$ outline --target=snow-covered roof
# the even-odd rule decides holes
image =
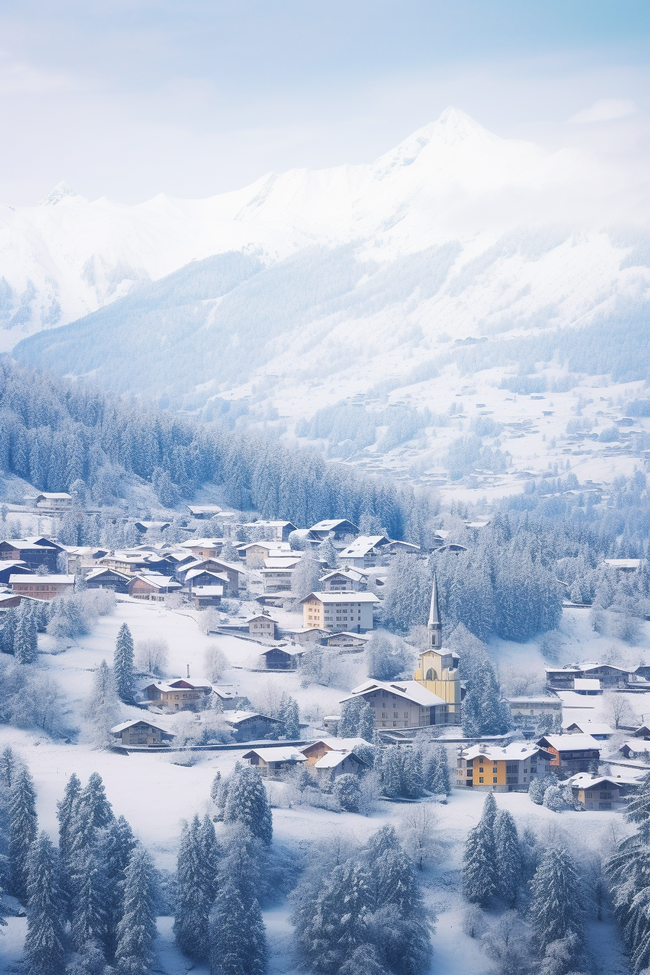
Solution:
[[[369,641],[372,635],[365,633],[359,633],[355,631],[336,631],[329,634],[328,642],[340,637],[353,638],[363,643]]]
[[[287,557],[280,556],[278,557],[266,557],[264,565],[264,570],[275,570],[279,569],[290,570],[294,569],[301,561],[300,557],[287,556]]]
[[[390,540],[381,534],[377,536],[360,536],[356,539],[346,548],[341,551],[339,556],[342,560],[349,558],[359,558],[364,557],[370,553],[373,549],[389,544]]]
[[[85,578],[87,582],[106,574],[116,575],[125,580],[129,581],[132,577],[120,572],[114,568],[106,566],[92,570]]]
[[[41,584],[45,583],[63,585],[74,585],[75,579],[74,575],[55,574],[39,575],[22,573],[17,575],[10,575],[9,580],[9,584]]]
[[[571,728],[577,728],[579,732],[588,735],[605,735],[610,736],[614,734],[614,730],[607,723],[599,723],[587,721],[582,721],[578,720],[572,722],[566,726],[565,731],[569,732]]]
[[[324,745],[331,751],[343,751],[348,752],[363,746],[368,746],[369,743],[364,739],[360,737],[351,737],[345,738],[329,737],[318,739],[307,746],[303,747],[302,751],[305,752],[318,745]],[[334,718],[339,716],[330,716]]]
[[[141,723],[156,729],[170,736],[174,736],[174,734],[161,725],[148,719],[140,718],[125,721],[111,728],[110,731],[113,734],[119,734],[123,731],[131,727]]]
[[[359,530],[347,519],[327,519],[319,522],[311,527],[310,531],[325,532],[333,531],[338,527],[344,524],[350,524],[355,530]]]
[[[154,687],[162,693],[170,693],[179,689],[176,685],[181,681],[189,689],[204,690],[207,688],[212,688],[211,682],[206,679],[200,678],[187,678],[179,677],[177,678],[171,678],[164,680],[153,681],[144,686],[144,690],[150,687]]]
[[[205,569],[195,569],[188,571],[185,575],[185,580],[188,581],[203,575],[208,575],[215,579],[228,583],[228,576],[224,573],[215,573]]]
[[[507,697],[506,699],[509,704],[520,705],[545,705],[550,703],[554,705],[557,709],[561,709],[562,705],[560,700],[557,696],[543,695],[539,695],[537,696],[521,696]]]
[[[259,613],[247,618],[243,621],[247,624],[257,620],[263,620],[266,622],[270,622],[279,625],[278,621],[273,619],[269,616],[263,613]]]
[[[182,588],[181,584],[172,577],[164,576],[158,573],[152,573],[146,574],[142,573],[134,576],[130,581],[140,580],[144,581],[155,588]]]
[[[603,563],[608,566],[614,568],[621,569],[638,570],[642,563],[642,559],[609,558],[611,559],[604,559]]]
[[[366,576],[368,573],[361,573],[360,571],[353,568],[347,568],[345,569],[339,569],[331,570],[319,579],[319,582],[325,582],[334,577],[343,577],[351,581],[355,582]]]
[[[194,539],[194,538],[180,543],[180,548],[192,549],[194,547],[210,547],[223,546],[224,542],[223,538],[204,538]]]
[[[600,680],[596,678],[574,678],[574,690],[579,691],[595,691],[600,689]]]
[[[233,710],[226,712],[223,716],[227,724],[235,725],[251,719],[259,718],[263,718],[277,723],[281,723],[278,719],[272,718],[259,712],[247,710]]]
[[[49,500],[72,500],[71,495],[65,492],[42,492],[36,496],[36,501],[42,498]]]
[[[188,509],[192,514],[199,513],[212,513],[216,514],[222,511],[221,507],[217,505],[187,505]]]
[[[639,776],[626,772],[617,772],[619,771],[605,775],[595,776],[587,772],[578,773],[570,778],[569,781],[573,787],[587,789],[596,787],[605,783],[609,783],[617,785],[632,784],[639,784]]]
[[[288,747],[273,747],[257,749],[253,749],[243,755],[242,758],[248,758],[252,755],[256,755],[266,763],[277,763],[286,762],[295,763],[308,761],[306,757],[294,747],[286,746]]]
[[[505,746],[501,746],[477,744],[465,749],[462,756],[467,760],[471,760],[482,755],[490,761],[523,761],[533,756],[538,754],[541,750],[537,744],[526,742],[513,742]]]
[[[622,747],[626,747],[632,752],[641,754],[650,752],[650,742],[643,739],[633,739],[625,741]]]
[[[298,656],[303,655],[305,651],[303,647],[297,647],[284,645],[282,646],[273,646],[261,651],[259,655],[265,655],[274,651],[280,651],[290,656]]]
[[[412,680],[393,682],[386,682],[371,679],[353,689],[349,695],[340,701],[352,700],[377,690],[384,690],[397,697],[427,707],[445,705],[446,703],[442,698],[434,694],[416,681]]]
[[[359,764],[365,765],[367,763],[351,750],[343,750],[341,751],[329,751],[314,763],[314,769],[332,769],[337,767],[343,763],[346,759],[352,756]]]
[[[314,597],[324,603],[332,604],[337,603],[377,603],[381,600],[373,593],[367,592],[350,592],[340,591],[324,592],[320,591],[318,592],[312,592],[299,602],[303,603]]]
[[[559,752],[587,750],[596,749],[600,750],[603,744],[587,734],[572,734],[570,735],[546,735],[539,739],[538,743],[543,745],[545,742],[551,747]]]

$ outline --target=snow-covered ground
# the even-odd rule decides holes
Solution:
[[[0,749],[11,744],[28,763],[36,784],[40,826],[57,838],[56,803],[62,796],[66,780],[75,771],[84,782],[93,771],[100,772],[116,814],[125,816],[162,869],[174,869],[182,818],[213,812],[208,789],[217,770],[226,775],[244,750],[199,753],[193,765],[185,765],[179,752],[123,754],[94,750],[81,733],[77,743],[56,742],[42,735],[0,725]],[[163,635],[170,647],[170,674],[184,673],[188,663],[193,675],[200,675],[206,645],[217,642],[233,665],[222,677],[253,699],[286,691],[298,699],[302,713],[320,707],[321,715],[334,709],[345,688],[302,687],[296,674],[266,674],[247,670],[255,660],[256,645],[233,637],[203,636],[193,613],[123,599],[113,614],[99,619],[92,633],[62,653],[50,656],[51,640],[41,637],[43,653],[37,665],[53,672],[66,694],[69,724],[83,725],[81,715],[91,686],[93,670],[104,657],[110,662],[119,626],[126,620],[136,640]],[[435,833],[441,844],[435,863],[422,875],[427,906],[437,917],[431,972],[453,975],[480,975],[493,969],[476,942],[461,930],[465,905],[460,895],[460,869],[464,839],[481,814],[484,794],[454,789],[447,804],[435,804]],[[307,808],[284,808],[284,785],[273,783],[272,793],[275,842],[283,849],[306,855],[315,843],[344,835],[361,844],[383,823],[393,823],[400,832],[409,805],[381,801],[369,816]],[[629,830],[619,812],[554,812],[533,804],[525,794],[498,794],[497,805],[514,813],[520,832],[530,825],[543,845],[566,842],[580,863],[584,851],[606,852],[614,838]],[[598,659],[614,642],[591,632],[585,611],[574,610],[563,613],[561,661]],[[290,905],[285,899],[265,912],[271,954],[270,975],[293,975],[297,970],[291,955]],[[601,972],[611,975],[625,971],[617,931],[608,920],[591,928],[590,943]],[[501,669],[518,665],[541,674],[544,663],[536,644],[518,645],[499,642],[490,648]],[[175,950],[170,918],[159,918],[159,970],[173,975],[188,970],[190,963]],[[5,971],[20,955],[26,921],[12,917],[0,938],[0,968]],[[607,720],[606,697],[582,698],[568,694],[566,716]],[[649,633],[644,633],[641,646],[626,653],[646,658]],[[636,710],[641,707],[639,698],[629,695]],[[199,975],[208,975],[200,966],[193,969]],[[137,711],[124,707],[124,715]]]

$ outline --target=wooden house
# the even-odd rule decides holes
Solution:
[[[313,592],[301,600],[304,627],[316,627],[332,631],[351,631],[364,632],[374,628],[373,612],[374,606],[380,601],[374,593],[364,592]]]
[[[365,589],[367,581],[367,573],[357,568],[347,566],[342,569],[336,569],[328,572],[319,579],[319,583],[322,590],[326,592],[337,591],[359,591]]]
[[[599,723],[586,720],[584,721],[578,720],[570,723],[565,729],[565,734],[571,735],[580,734],[584,734],[589,735],[598,741],[605,741],[610,739],[615,733],[614,729],[605,723]]]
[[[163,601],[166,595],[180,590],[182,586],[171,577],[164,576],[154,573],[137,575],[129,580],[127,591],[130,596],[137,599],[148,601]]]
[[[75,577],[70,575],[50,575],[23,574],[19,575],[11,575],[9,581],[14,595],[27,596],[40,600],[49,601],[59,596],[69,594],[74,591]]]
[[[40,510],[44,512],[64,512],[72,508],[73,500],[71,495],[65,492],[42,492],[35,497],[35,506]]]
[[[253,749],[243,754],[242,758],[248,761],[250,765],[257,768],[262,776],[270,778],[281,778],[283,774],[301,764],[306,762],[305,756],[295,748],[290,746]]]
[[[261,614],[252,617],[246,620],[249,636],[258,640],[274,641],[277,637],[277,629],[279,624],[269,616]]]
[[[184,550],[193,555],[195,559],[204,559],[219,556],[224,546],[224,540],[220,538],[205,538],[201,539],[190,539],[181,543],[179,547]]]
[[[192,587],[190,598],[196,609],[202,609],[220,606],[225,586],[221,585],[201,585]]]
[[[619,750],[626,760],[636,760],[646,762],[650,759],[650,742],[640,738],[633,738],[625,741]]]
[[[60,553],[66,553],[63,547],[48,539],[13,539],[0,541],[0,561],[19,561],[32,571],[40,571],[41,573],[56,574],[58,566],[58,557]]]
[[[9,580],[12,575],[28,574],[32,574],[32,570],[27,567],[26,563],[20,560],[4,560],[0,562],[0,585],[9,585]]]
[[[249,532],[259,533],[265,540],[279,542],[288,542],[290,534],[297,530],[295,525],[287,521],[274,521],[258,520],[260,521],[245,523],[243,527]]]
[[[184,578],[183,587],[191,594],[197,587],[214,586],[219,586],[224,590],[228,588],[229,583],[228,576],[224,573],[219,573],[201,568],[191,570],[184,574]]]
[[[625,783],[610,776],[595,776],[585,772],[574,775],[570,780],[571,788],[576,801],[586,810],[612,810],[625,792]]]
[[[321,521],[316,524],[309,529],[312,535],[320,541],[324,541],[328,536],[336,540],[341,540],[351,536],[355,537],[359,535],[359,529],[353,523],[346,519],[330,519]]]
[[[369,634],[350,631],[337,631],[337,632],[326,635],[323,642],[326,646],[359,650],[364,649],[370,638]]]
[[[235,740],[241,742],[257,740],[281,734],[282,722],[278,719],[252,711],[244,710],[227,711],[224,717],[225,722],[231,727]]]
[[[158,706],[170,711],[195,710],[212,692],[212,684],[206,680],[185,678],[178,678],[171,680],[160,680],[154,681],[145,686],[142,691],[142,697],[144,701],[154,703]]]
[[[86,587],[90,589],[103,589],[121,593],[126,593],[132,577],[126,574],[106,566],[91,571],[85,578]]]
[[[538,746],[551,753],[552,757],[549,766],[550,771],[562,773],[567,772],[572,774],[589,771],[589,763],[600,759],[601,749],[601,744],[588,734],[572,734],[570,735],[550,735],[542,736],[537,742]]]
[[[387,537],[382,535],[374,536],[365,536],[361,535],[340,552],[339,557],[341,561],[352,567],[362,568],[374,565],[383,554],[388,554],[390,541]]]
[[[240,587],[240,578],[242,574],[241,568],[223,560],[212,557],[208,559],[201,559],[186,563],[179,567],[177,571],[177,575],[180,580],[184,582],[188,572],[192,572],[201,569],[227,578],[226,586],[229,593],[238,594]]]
[[[296,670],[300,659],[304,655],[305,649],[287,645],[271,647],[261,652],[260,656],[264,661],[266,669],[272,671],[281,671]]]
[[[172,741],[175,735],[158,725],[148,720],[138,719],[133,719],[114,726],[111,730],[111,734],[122,746],[159,747],[167,745]]]
[[[368,742],[361,738],[334,738],[320,739],[301,749],[302,753],[306,758],[310,768],[314,768],[316,772],[332,777],[346,773],[359,773],[367,768],[367,763],[354,751],[368,746]]]

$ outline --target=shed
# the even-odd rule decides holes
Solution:
[[[302,657],[305,651],[301,648],[289,646],[275,646],[263,651],[260,655],[265,661],[266,670],[278,671],[295,670],[301,657]]]

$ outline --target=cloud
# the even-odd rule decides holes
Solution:
[[[570,116],[567,121],[571,123],[582,124],[615,120],[635,114],[637,110],[636,104],[632,100],[626,99],[607,98],[597,100],[590,106]]]
[[[0,94],[42,94],[50,91],[70,89],[74,86],[71,77],[63,72],[47,71],[36,67],[30,63],[16,60],[6,52],[0,50]]]

